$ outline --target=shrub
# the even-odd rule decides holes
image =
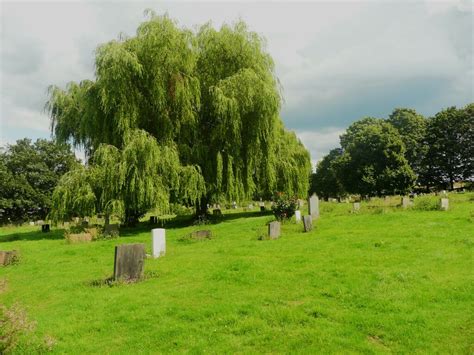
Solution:
[[[290,219],[294,214],[298,206],[298,201],[296,197],[287,197],[284,193],[280,192],[275,195],[273,199],[274,203],[272,207],[272,211],[275,216],[277,220],[281,221]]]
[[[430,196],[421,196],[416,198],[415,197],[413,209],[418,210],[426,211],[437,210],[439,209],[439,199],[438,197]]]
[[[17,353],[44,353],[51,350],[55,343],[54,339],[48,336],[41,338],[35,334],[36,326],[35,322],[28,320],[26,313],[18,304],[14,304],[12,307],[8,308],[4,305],[0,305],[0,354]]]

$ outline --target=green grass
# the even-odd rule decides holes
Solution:
[[[303,233],[301,224],[286,223],[282,227],[282,236],[279,240],[259,241],[258,236],[266,231],[265,225],[273,216],[256,213],[229,213],[223,222],[203,227],[173,227],[167,229],[167,253],[164,258],[146,260],[146,280],[136,284],[100,285],[113,271],[114,246],[119,243],[146,242],[147,252],[151,251],[149,228],[126,230],[120,239],[73,245],[65,244],[61,230],[55,229],[49,234],[38,232],[39,227],[0,228],[0,250],[18,249],[21,253],[21,263],[0,269],[0,278],[7,279],[7,289],[0,297],[6,306],[18,302],[26,308],[29,318],[37,322],[37,334],[53,336],[57,342],[53,350],[59,353],[156,353],[160,352],[263,353],[474,353],[474,286],[473,279],[474,211],[473,194],[452,194],[450,198],[450,211],[403,210],[378,201],[378,207],[371,208],[363,202],[360,213],[352,214],[350,204],[322,203],[321,216],[312,233]],[[212,229],[214,239],[200,242],[178,241],[192,230]]]

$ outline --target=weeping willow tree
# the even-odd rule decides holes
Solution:
[[[51,116],[53,132],[59,141],[69,141],[83,148],[90,157],[104,144],[116,147],[128,162],[130,179],[126,180],[130,187],[128,200],[130,208],[136,208],[143,199],[154,198],[162,202],[166,200],[186,200],[205,210],[208,201],[239,200],[262,196],[269,196],[277,189],[302,195],[306,194],[310,170],[309,155],[295,137],[284,130],[279,116],[281,97],[272,59],[266,51],[264,39],[249,30],[242,21],[232,26],[226,25],[217,30],[207,23],[194,32],[180,28],[170,18],[149,12],[149,19],[139,26],[135,36],[121,38],[99,46],[96,52],[96,80],[68,84],[65,90],[52,85],[47,107]],[[144,131],[153,137],[167,159],[166,164],[174,165],[173,176],[165,168],[160,172],[173,187],[167,190],[156,187],[160,194],[131,196],[142,189],[134,180],[147,166],[145,161],[137,155],[146,151],[146,147],[129,156],[126,149],[127,139],[138,130]],[[289,142],[296,150],[281,147]],[[198,188],[202,180],[206,188]]]
[[[126,136],[122,150],[112,145],[101,144],[94,153],[87,167],[81,167],[65,175],[60,181],[53,195],[53,212],[51,216],[54,220],[65,220],[73,216],[90,216],[96,213],[105,214],[105,224],[109,223],[110,216],[115,213],[129,224],[133,224],[149,210],[156,208],[167,210],[170,200],[181,202],[189,200],[195,200],[205,193],[205,184],[198,167],[180,165],[176,149],[172,147],[159,145],[154,137],[141,130],[136,130]]]

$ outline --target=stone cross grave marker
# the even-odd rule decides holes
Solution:
[[[311,215],[306,215],[304,216],[303,217],[304,231],[307,232],[311,231],[313,227],[312,226],[312,219]]]
[[[320,213],[319,212],[319,199],[314,193],[308,200],[309,213],[311,216],[311,217],[315,219],[319,217]]]
[[[163,228],[157,228],[152,230],[152,255],[155,259],[161,256],[164,256],[166,252],[166,230]]]
[[[440,209],[444,211],[447,211],[449,208],[449,199],[447,198],[441,198],[440,201]]]
[[[295,213],[295,219],[298,224],[301,220],[301,212],[300,210],[296,210]]]
[[[114,272],[114,280],[138,280],[142,278],[144,273],[145,248],[145,244],[123,244],[115,247]]]
[[[278,239],[280,236],[280,232],[281,226],[280,222],[276,221],[269,223],[268,228],[268,234],[270,238],[271,239]]]

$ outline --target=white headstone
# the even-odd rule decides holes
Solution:
[[[36,224],[32,221],[30,222],[29,223],[30,226],[34,226]]]
[[[155,228],[157,229],[152,229],[152,257],[157,258],[161,256],[164,256],[166,251],[166,232],[164,228]]]
[[[295,219],[297,223],[301,221],[301,211],[297,210],[295,212]]]
[[[354,202],[353,205],[353,211],[356,212],[360,210],[360,202]]]
[[[441,210],[446,211],[449,209],[449,199],[447,198],[441,198],[440,203],[440,208]]]
[[[319,212],[319,197],[314,194],[309,198],[308,202],[309,212],[310,216],[315,219],[319,217],[320,213]]]
[[[402,205],[403,209],[405,209],[409,207],[410,207],[411,203],[410,198],[405,196],[406,197],[402,197]]]

